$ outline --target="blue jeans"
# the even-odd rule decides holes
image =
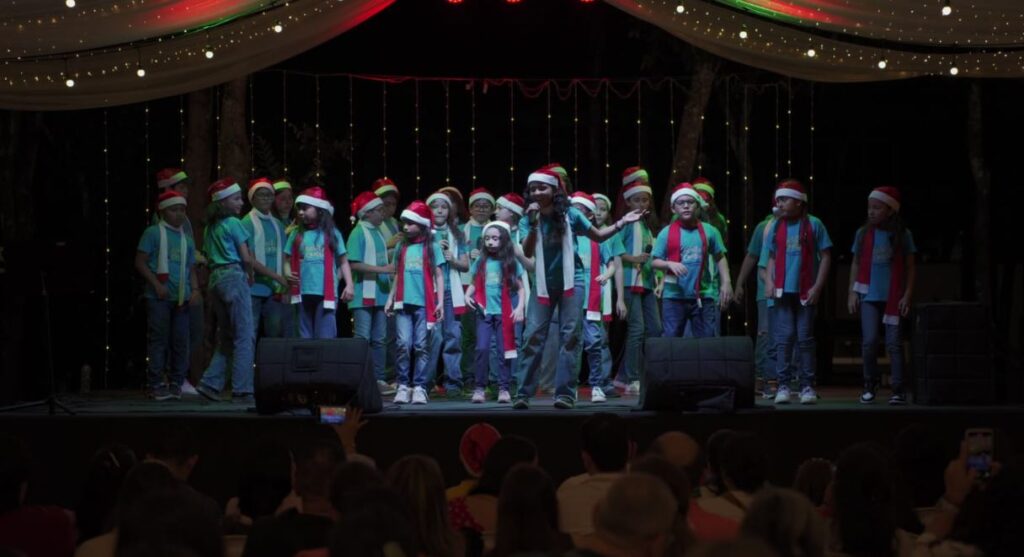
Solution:
[[[163,374],[166,368],[169,384],[176,386],[182,386],[188,366],[189,350],[189,324],[190,308],[187,304],[179,307],[175,301],[146,298],[147,309],[148,365],[147,382],[152,389],[163,385]]]
[[[877,357],[879,334],[879,326],[885,311],[886,302],[866,302],[862,301],[860,307],[863,339],[862,350],[865,386],[869,388],[876,388],[880,382],[880,374],[878,370]],[[881,323],[885,331],[885,339],[886,349],[890,359],[890,367],[893,393],[903,393],[903,371],[904,365],[900,329],[900,325],[892,325]]]
[[[435,364],[440,356],[442,360],[446,377],[445,389],[452,391],[460,391],[463,387],[461,364],[462,349],[461,344],[461,325],[460,316],[455,315],[454,308],[450,291],[447,285],[444,297],[444,316],[441,322],[436,323],[434,328],[431,332],[429,344],[430,350],[427,362],[431,371],[430,376],[432,380],[437,376]],[[455,286],[461,289],[461,284]]]
[[[292,322],[293,311],[290,304],[283,303],[273,297],[266,297],[252,296],[252,309],[254,332],[254,338],[259,338],[260,326],[262,322],[263,336],[275,338],[287,337],[286,333],[294,326]]]
[[[410,366],[411,352],[415,349],[415,369],[412,373],[412,385],[424,387],[428,380],[427,366],[428,354],[428,334],[425,308],[406,304],[402,309],[396,311],[396,337],[397,350],[395,356],[397,384],[410,386]]]
[[[303,294],[299,306],[299,337],[306,339],[330,339],[337,338],[336,310],[325,308],[323,304],[323,296],[309,295]]]
[[[475,319],[476,324],[475,379],[477,388],[484,388],[488,383],[492,346],[496,346],[498,351],[501,356],[498,361],[497,374],[497,382],[500,390],[509,390],[511,375],[510,359],[504,358],[503,318],[511,318],[500,315],[477,315]]]
[[[397,336],[396,323],[396,317],[386,317],[385,357],[385,374],[393,377],[395,370],[396,340]]]
[[[218,268],[212,272],[209,290],[212,294],[213,308],[217,319],[218,333],[217,344],[212,358],[201,380],[202,384],[218,393],[223,390],[226,383],[226,370],[230,361],[231,371],[232,394],[239,395],[253,393],[253,367],[254,353],[253,322],[250,288],[239,265]]]
[[[788,386],[792,378],[793,363],[789,360],[796,355],[799,359],[798,379],[800,388],[813,387],[815,380],[815,346],[814,329],[815,305],[801,305],[798,294],[785,294],[780,298],[774,300],[774,333],[776,356],[776,375],[780,386]],[[794,343],[798,349],[794,355]]]
[[[703,338],[715,336],[712,328],[714,316],[718,311],[718,306],[712,298],[702,297],[700,307],[695,299],[678,299],[666,298],[662,300],[663,320],[662,337],[682,337],[688,325],[694,338]]]
[[[354,329],[353,334],[354,338],[368,339],[374,374],[377,380],[382,381],[386,380],[385,371],[385,345],[387,329],[387,318],[382,307],[358,307],[353,310],[354,318]]]
[[[642,294],[631,292],[627,290],[624,294],[624,302],[628,308],[627,321],[627,336],[624,352],[624,356],[617,375],[617,379],[622,382],[629,382],[638,380],[642,361],[645,338],[657,337],[662,334],[662,325],[658,310],[658,300],[652,291],[646,291]]]
[[[612,389],[611,373],[612,361],[608,340],[607,331],[604,322],[593,321],[581,317],[582,342],[575,356],[575,373],[577,377],[582,364],[582,356],[586,353],[589,370],[588,384],[592,387],[604,389]]]
[[[528,400],[537,391],[538,373],[541,366],[544,346],[547,340],[549,327],[552,321],[552,313],[557,308],[559,312],[559,339],[561,343],[555,373],[555,397],[576,400],[575,355],[580,336],[579,322],[582,304],[579,302],[583,295],[583,283],[575,283],[573,296],[567,298],[561,291],[549,292],[550,305],[541,305],[537,299],[536,289],[531,290],[528,313],[528,318],[524,336],[525,341],[522,347],[521,372],[525,375],[516,397]]]
[[[758,300],[757,305],[757,334],[755,346],[755,368],[758,375],[765,381],[776,379],[775,368],[775,347],[770,333],[772,329],[771,325],[773,308],[768,308],[766,300]]]

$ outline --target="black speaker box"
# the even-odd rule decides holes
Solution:
[[[922,404],[991,404],[995,398],[995,388],[990,325],[986,308],[979,303],[947,302],[920,304],[915,308],[914,329],[912,340],[914,372],[915,402]]]
[[[376,413],[382,411],[382,401],[370,364],[370,355],[367,340],[349,338],[325,339],[263,338],[259,342],[256,353],[255,394],[257,412],[261,414],[271,414],[298,408],[312,409],[317,406],[341,406],[349,404],[362,408],[365,413]]]
[[[754,407],[754,380],[753,343],[748,336],[697,338],[650,338],[646,340],[645,352],[644,382],[642,386],[640,405],[645,410],[698,411],[730,412],[738,409]]]

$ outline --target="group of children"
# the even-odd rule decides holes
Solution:
[[[575,406],[577,377],[585,353],[593,403],[641,389],[644,338],[654,336],[712,337],[720,333],[720,313],[734,298],[726,250],[726,221],[714,204],[714,186],[704,178],[677,185],[671,193],[672,220],[662,227],[655,216],[649,176],[642,167],[626,168],[616,204],[608,196],[574,191],[566,170],[556,163],[534,171],[527,179],[525,198],[513,192],[496,198],[483,187],[470,193],[468,213],[460,190],[448,186],[398,211],[400,193],[394,182],[382,177],[352,201],[353,227],[346,242],[334,223],[334,207],[321,187],[310,187],[292,200],[292,186],[285,180],[254,179],[245,192],[229,177],[210,185],[202,254],[198,255],[185,212],[187,198],[177,190],[188,178],[178,169],[163,171],[157,221],[143,233],[135,265],[147,282],[149,389],[157,401],[181,397],[189,354],[189,308],[201,304],[194,265],[200,256],[209,268],[208,292],[220,331],[215,353],[195,390],[210,400],[222,399],[230,367],[232,399],[252,401],[254,348],[257,335],[336,338],[338,301],[347,303],[354,322],[354,336],[369,341],[373,370],[381,392],[400,404],[426,404],[435,385],[453,399],[470,390],[472,403],[485,402],[490,383],[498,401],[525,410],[537,391],[542,370],[554,369],[554,405],[563,409]],[[831,261],[831,241],[821,221],[807,213],[807,195],[798,181],[786,179],[777,186],[773,213],[756,227],[737,281],[736,298],[742,299],[745,281],[756,267],[758,275],[758,365],[765,397],[788,404],[795,373],[801,404],[816,402],[813,321]],[[899,218],[899,191],[879,187],[869,195],[868,221],[855,239],[849,309],[861,312],[864,335],[865,389],[861,402],[873,402],[879,379],[876,361],[879,320],[884,324],[893,375],[893,403],[903,402],[899,320],[908,312],[914,279],[913,240]],[[614,314],[627,322],[624,356],[614,376],[607,326]],[[557,334],[557,358],[544,361],[549,333]],[[242,217],[244,192],[252,209]],[[388,368],[393,365],[395,381],[388,383]]]

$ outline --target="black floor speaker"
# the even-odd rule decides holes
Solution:
[[[372,373],[368,343],[365,339],[320,339],[264,338],[259,341],[256,353],[255,394],[257,412],[261,414],[273,414],[298,408],[313,409],[318,406],[341,406],[349,404],[362,408],[365,413],[373,413],[382,411],[382,403],[376,380]]]
[[[737,409],[754,408],[754,381],[753,342],[747,336],[731,336],[696,339],[686,338],[650,338],[646,340],[645,351],[644,383],[641,387],[640,404],[643,410],[672,411],[698,411],[731,412]]]
[[[995,398],[995,382],[992,352],[992,338],[989,315],[985,307],[980,303],[947,302],[919,304],[915,309],[913,340],[914,385],[915,403],[933,405],[948,404],[992,404]]]

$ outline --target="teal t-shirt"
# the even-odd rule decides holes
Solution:
[[[239,246],[247,243],[249,239],[248,234],[237,217],[232,216],[220,220],[213,227],[207,227],[205,232],[204,247],[210,267],[215,267],[242,262],[239,251]]]
[[[384,266],[388,264],[388,257],[385,240],[380,227],[375,227],[364,222],[360,221],[351,232],[346,245],[349,262],[367,262],[367,254],[374,252],[377,266]],[[391,277],[387,274],[376,274],[376,293],[372,305],[364,305],[363,294],[363,283],[364,273],[353,270],[353,276],[355,296],[348,304],[349,309],[372,307],[381,307],[385,305],[391,288]],[[366,235],[367,230],[373,245],[368,245]]]
[[[726,250],[718,230],[710,224],[701,222],[707,242],[707,253],[704,252],[700,234],[697,230],[682,228],[680,248],[680,262],[689,270],[685,276],[676,278],[675,283],[667,280],[670,275],[667,273],[662,297],[668,299],[696,299],[698,272],[703,258],[705,262],[704,274],[701,280],[703,287],[700,291],[700,296],[714,298],[717,293],[717,288],[714,284],[713,263],[720,256],[725,254]],[[652,253],[652,258],[666,260],[668,259],[667,243],[671,227],[664,227],[657,237]]]
[[[446,227],[442,229],[435,228],[432,230],[433,242],[439,251],[442,251],[441,244],[442,240],[447,240],[451,243],[454,242],[454,238],[450,238],[452,235],[449,229]],[[443,251],[442,256],[436,259],[434,264],[440,265],[445,277],[445,287],[449,292],[451,288],[450,270],[450,266],[443,256]],[[458,245],[458,254],[459,258],[469,253],[469,246],[464,242]],[[460,277],[460,285],[461,283],[461,275]]]
[[[486,315],[501,315],[502,270],[502,266],[500,261],[496,259],[487,259],[486,274],[484,279],[486,291],[486,307],[484,311]],[[480,263],[482,259],[478,258],[473,264],[469,274],[475,278],[476,274],[480,271]],[[523,267],[516,261],[515,268],[516,277],[525,280]],[[510,293],[512,306],[515,307],[518,302],[517,293],[516,289],[511,289]]]
[[[186,247],[184,254],[181,249],[181,237],[182,233],[167,226],[167,235],[168,280],[165,284],[171,293],[168,299],[176,300],[179,285],[183,280],[185,288],[184,295],[186,301],[191,295],[191,288],[190,273],[195,261],[195,246],[193,238],[190,234],[185,233]],[[159,225],[151,225],[145,229],[140,239],[137,250],[147,254],[147,266],[155,275],[157,272],[160,241]],[[157,298],[155,290],[147,281],[144,294],[146,298],[153,299]],[[181,274],[181,260],[185,259],[184,275]]]
[[[270,215],[259,215],[265,240],[265,254],[266,258],[265,265],[273,271],[278,250],[283,248],[285,237],[285,225],[278,219]],[[269,277],[256,272],[250,295],[258,297],[267,297],[283,289],[278,283]],[[247,244],[254,261],[256,261],[255,240],[255,233],[252,219],[254,214],[250,212],[241,219],[241,223],[249,238]],[[275,235],[274,223],[277,223],[277,234]],[[283,273],[283,257],[281,273]]]
[[[402,298],[405,305],[424,307],[425,301],[423,248],[425,243],[409,244],[405,254],[405,259],[403,263],[403,287]],[[431,242],[430,247],[430,255],[432,267],[426,272],[433,272],[433,267],[437,266],[437,261],[443,261],[443,256],[438,242]],[[445,278],[447,284],[447,275]]]
[[[893,256],[892,233],[879,229],[874,236],[874,245],[872,251],[872,262],[871,277],[867,293],[864,298],[865,301],[880,302],[888,301],[888,295],[891,277],[891,265]],[[913,239],[912,234],[909,230],[905,230],[903,245],[904,254],[913,254],[917,252]],[[856,234],[852,250],[855,260],[859,263],[861,240],[865,228],[861,227]]]
[[[618,234],[627,255],[637,256],[647,252],[647,247],[653,245],[654,236],[645,223],[641,223],[640,228],[641,236],[639,240],[640,250],[635,252],[634,247],[637,226],[633,224],[626,225]],[[641,266],[639,270],[637,265],[624,262],[623,277],[625,286],[627,290],[633,286],[639,271],[641,284],[645,290],[654,290],[654,273],[650,258],[647,263]]]
[[[786,272],[783,293],[799,293],[799,280],[801,252],[799,241],[800,220],[789,221],[776,218],[772,223],[765,241],[766,245],[764,266],[767,266],[767,258],[776,256],[775,235],[780,222],[786,224]],[[821,257],[821,252],[832,247],[832,243],[825,227],[817,217],[809,215],[815,246],[813,257],[814,265],[812,276],[816,276]]]
[[[746,253],[759,262],[761,259],[764,246],[765,229],[775,218],[769,217],[756,225],[749,242]],[[764,281],[760,272],[755,269],[757,289],[755,301],[762,301],[766,299],[764,289]]]
[[[285,255],[289,257],[292,253],[296,235],[302,232],[302,239],[299,247],[301,251],[300,270],[300,293],[306,295],[325,296],[324,273],[325,251],[329,246],[320,230],[305,230],[295,229],[291,233],[286,244]],[[336,269],[340,266],[341,256],[346,255],[346,250],[342,234],[335,228],[333,233],[337,246],[337,252],[334,257],[334,262]],[[338,295],[338,284],[341,278],[339,273],[335,272],[333,288],[336,300]]]
[[[558,292],[563,291],[561,242],[561,238],[555,237],[554,230],[553,218],[541,215],[538,221],[544,240],[543,246],[537,246],[544,251],[546,282],[548,292]],[[594,226],[576,207],[570,207],[566,213],[569,223],[565,233],[573,235],[574,249],[578,242],[578,237],[586,234]],[[578,283],[583,281],[584,276],[581,262],[577,253],[574,252],[574,281]],[[533,226],[527,217],[520,220],[519,229],[525,242]]]

